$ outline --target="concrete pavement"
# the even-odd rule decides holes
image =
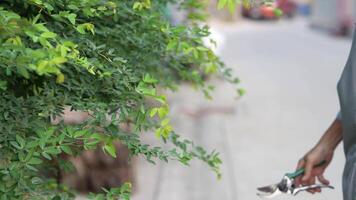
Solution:
[[[218,149],[224,162],[222,167],[223,179],[218,181],[205,165],[199,162],[193,162],[190,168],[175,163],[151,165],[139,159],[137,169],[137,188],[133,200],[257,200],[255,187],[279,181],[284,172],[293,171],[298,159],[315,144],[323,132],[335,117],[338,108],[336,84],[349,52],[351,40],[332,37],[309,29],[305,20],[299,19],[294,21],[266,22],[241,22],[234,24],[211,23],[225,39],[221,54],[227,65],[233,68],[235,74],[241,78],[243,87],[248,91],[245,97],[236,101],[234,97],[234,87],[220,80],[212,80],[216,88],[213,101],[204,100],[203,95],[194,91],[188,86],[183,86],[178,93],[170,95],[173,123],[176,131],[209,149]],[[283,196],[275,199],[286,199],[303,200],[307,199],[324,200],[342,199],[341,186],[341,177],[344,160],[344,156],[340,145],[335,154],[334,160],[325,175],[337,189],[316,195],[304,194],[294,198]],[[146,137],[146,141],[155,143],[154,135]]]

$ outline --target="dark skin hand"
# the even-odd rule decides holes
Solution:
[[[323,175],[326,169],[329,165],[332,160],[334,151],[342,139],[342,126],[340,121],[336,119],[331,125],[321,138],[315,147],[310,150],[304,157],[299,160],[297,167],[299,169],[305,167],[305,173],[302,177],[298,177],[295,181],[297,187],[301,185],[310,185],[315,184],[317,180],[323,184],[329,185],[331,183]],[[311,189],[307,191],[313,194],[317,192],[321,192],[321,188]],[[327,162],[322,166],[314,168],[314,166],[318,164],[323,161]]]

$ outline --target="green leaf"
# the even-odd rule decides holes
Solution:
[[[25,167],[33,171],[38,172],[38,169],[28,164],[24,165],[27,166]]]
[[[151,84],[156,83],[159,81],[157,79],[153,78],[150,74],[146,74],[144,77],[143,81],[146,83],[150,83]]]
[[[50,160],[52,160],[51,156],[47,153],[46,152],[42,152],[41,155],[47,159]]]
[[[31,141],[27,142],[26,147],[27,148],[31,149],[39,145],[39,141],[37,140],[33,141]]]
[[[168,138],[168,137],[172,131],[173,130],[172,126],[168,125],[165,125],[163,128],[161,133],[162,137],[167,138]]]
[[[228,2],[227,6],[230,12],[233,13],[236,11],[237,2],[234,0],[228,0]]]
[[[91,139],[100,140],[104,137],[103,136],[102,134],[94,133],[95,134],[91,134],[90,137]]]
[[[67,60],[67,59],[63,57],[56,57],[52,59],[51,62],[55,64],[62,64],[68,61]]]
[[[156,94],[156,89],[148,85],[143,82],[140,82],[136,89],[136,91],[144,95],[149,96],[155,96]]]
[[[39,141],[39,145],[41,149],[45,149],[44,148],[47,142],[48,138],[45,136],[43,137],[41,137]]]
[[[116,158],[116,149],[114,145],[112,144],[114,143],[110,143],[105,145],[103,146],[105,147],[103,147],[105,151],[106,152],[112,156],[112,157]]]
[[[52,198],[50,199],[53,200],[62,200],[61,196],[59,195],[57,195]]]
[[[45,26],[43,23],[38,23],[33,25],[35,29],[36,29],[41,32],[49,32],[49,31]]]
[[[87,33],[85,31],[85,26],[84,25],[80,25],[76,27],[76,29],[79,33],[83,34]]]
[[[30,77],[30,75],[28,71],[25,67],[19,66],[17,66],[17,70],[19,74],[23,76],[24,78],[29,79]]]
[[[81,24],[76,27],[76,29],[79,33],[84,34],[87,32],[85,31],[90,31],[93,35],[95,34],[94,29],[94,25],[90,23],[83,23],[85,24]]]
[[[60,74],[57,74],[56,82],[60,84],[64,82],[65,78],[63,74],[62,73],[58,73]]]
[[[61,153],[61,150],[59,148],[52,146],[54,147],[49,147],[45,149],[45,152],[53,155],[56,155]]]
[[[25,147],[26,143],[24,139],[19,135],[16,135],[16,140],[20,146],[21,148],[21,149]]]
[[[69,13],[71,14],[66,15],[66,18],[70,21],[72,25],[75,25],[76,21],[76,19],[77,15],[73,13]]]
[[[154,117],[158,111],[158,108],[152,108],[149,114],[151,116],[149,117]]]
[[[47,31],[49,32],[45,32],[40,35],[40,37],[46,38],[49,39],[54,38],[58,35],[55,33],[51,32]]]
[[[0,90],[5,91],[6,91],[7,87],[7,81],[0,81]]]
[[[74,138],[78,138],[83,136],[89,132],[86,130],[77,130],[79,131],[75,131],[74,136],[73,134]]]
[[[171,40],[167,45],[166,49],[169,51],[169,50],[173,50],[177,47],[178,43],[176,40]]]
[[[40,178],[38,177],[34,177],[31,179],[31,183],[35,185],[42,184],[43,182],[44,181]]]
[[[41,164],[43,161],[41,159],[34,157],[33,156],[30,160],[29,162],[28,160],[28,164],[35,165]]]
[[[17,14],[13,12],[9,12],[3,11],[3,13],[0,13],[5,15],[7,20],[11,20],[16,19],[14,20],[21,19],[21,17]],[[3,8],[2,6],[1,8]]]
[[[161,95],[153,97],[158,101],[163,104],[166,104],[167,102],[167,98],[165,97],[167,96]]]
[[[107,127],[108,132],[112,135],[117,135],[119,132],[119,126],[116,124],[112,123],[108,126]]]
[[[157,128],[155,132],[155,136],[158,138],[161,138],[162,134],[162,128]]]
[[[229,0],[218,0],[218,9],[220,9],[224,8],[228,1]]]
[[[246,94],[246,90],[242,88],[238,89],[237,91],[240,96],[244,96]]]
[[[46,9],[50,11],[53,11],[54,9],[52,5],[49,3],[45,2],[43,3]]]
[[[167,118],[161,121],[161,126],[165,126],[169,124],[170,120],[171,119]]]
[[[133,6],[133,9],[136,10],[142,10],[143,6],[142,7],[142,3],[139,2],[135,2]]]
[[[20,145],[15,141],[10,141],[10,144],[16,148],[19,149],[21,149]]]
[[[76,5],[70,4],[69,6],[68,4],[68,8],[72,10],[79,10],[79,9]]]
[[[165,117],[168,113],[169,112],[168,107],[169,106],[163,106],[159,108],[158,109],[158,113],[160,118],[161,118]]]
[[[65,145],[61,146],[61,148],[63,151],[64,152],[67,154],[72,155],[73,155],[73,153],[70,147],[68,146],[63,146]]]

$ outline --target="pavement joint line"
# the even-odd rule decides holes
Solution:
[[[228,133],[226,129],[226,126],[225,121],[222,117],[220,125],[220,133],[222,140],[223,144],[225,144],[222,148],[226,155],[227,170],[229,174],[228,179],[229,184],[231,193],[231,200],[237,200],[238,198],[237,191],[237,184],[235,178],[235,169],[234,165],[232,161],[231,150],[229,141],[227,138]]]

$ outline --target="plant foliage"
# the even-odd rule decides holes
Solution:
[[[173,130],[168,118],[169,106],[164,95],[158,94],[157,88],[175,89],[181,81],[189,81],[208,95],[211,87],[205,83],[204,76],[216,73],[222,74],[228,81],[237,82],[215,54],[203,44],[203,38],[209,35],[209,27],[200,25],[206,16],[204,11],[206,2],[198,0],[189,0],[178,2],[167,0],[138,0],[134,1],[104,0],[1,0],[0,5],[0,167],[0,199],[71,199],[75,197],[70,189],[49,178],[51,174],[58,174],[58,165],[60,170],[67,169],[70,164],[61,158],[62,154],[77,155],[84,150],[99,148],[114,157],[121,155],[116,151],[112,142],[119,141],[128,147],[132,155],[143,155],[150,162],[157,160],[177,160],[185,165],[195,158],[205,161],[219,176],[220,160],[217,152],[208,152],[190,141],[182,139]],[[62,123],[55,125],[50,120],[61,115],[65,106],[70,106],[73,110],[88,111],[92,117],[79,125],[70,125]],[[187,24],[172,26],[165,14],[168,2],[179,4],[181,9],[188,10]],[[89,199],[129,199],[131,184],[125,184],[121,188],[106,190],[104,194],[90,194]],[[169,150],[141,143],[140,134],[148,130],[155,130],[155,135],[164,142],[171,142],[175,147]],[[121,123],[130,123],[134,128],[128,133],[119,128]],[[156,101],[150,105],[147,100]]]

